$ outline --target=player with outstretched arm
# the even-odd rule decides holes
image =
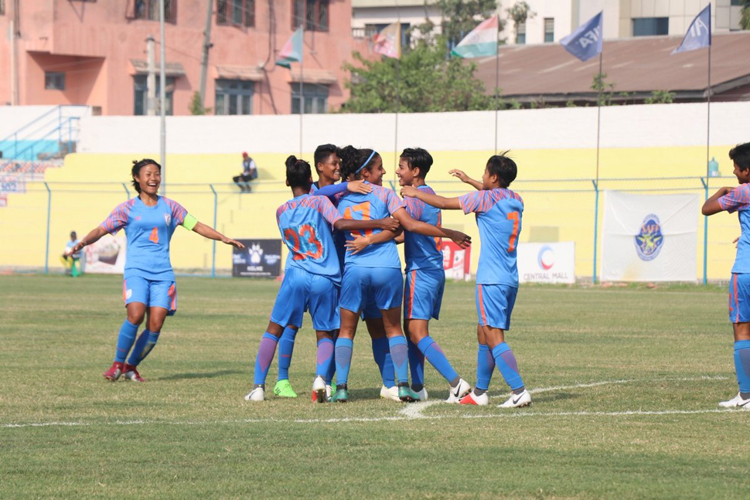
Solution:
[[[140,161],[134,161],[131,173],[133,184],[139,196],[117,206],[105,221],[90,232],[73,248],[73,252],[79,251],[87,245],[92,244],[108,233],[114,234],[124,227],[127,240],[126,263],[124,271],[123,294],[127,312],[127,317],[119,331],[113,365],[102,375],[108,380],[115,381],[123,374],[130,381],[145,382],[136,368],[156,345],[166,316],[175,314],[177,306],[177,293],[174,273],[170,260],[170,239],[179,224],[207,238],[223,242],[238,248],[245,248],[242,244],[201,223],[177,202],[158,195],[161,179],[161,167],[155,160],[145,159]],[[137,331],[146,316],[146,328],[136,340]]]

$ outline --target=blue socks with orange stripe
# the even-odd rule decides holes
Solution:
[[[739,387],[740,394],[743,399],[750,399],[750,340],[734,341],[734,357],[735,369]]]
[[[451,384],[455,385],[459,379],[458,375],[450,363],[437,342],[428,335],[417,343],[418,349],[439,373]]]
[[[513,353],[509,346],[504,342],[492,348],[492,355],[496,365],[506,382],[510,387],[512,391],[523,389],[524,385],[518,367],[517,362]]]
[[[424,388],[424,355],[417,346],[407,336],[409,366],[412,379],[412,390],[418,392]]]
[[[476,379],[475,390],[474,389],[475,394],[480,395],[488,390],[495,367],[495,361],[487,344],[479,344],[478,346]]]
[[[254,381],[255,385],[264,385],[270,365],[275,353],[279,338],[265,331],[260,342],[256,359],[254,374]]]
[[[408,350],[406,338],[402,336],[388,337],[388,343],[396,374],[396,378],[400,384],[408,383]]]
[[[350,370],[353,347],[353,343],[352,339],[338,337],[335,343],[335,355],[336,375],[337,385],[344,385],[348,383],[348,375]]]
[[[131,324],[126,318],[121,327],[118,336],[114,361],[117,362],[124,363],[126,358],[132,347],[135,341],[138,328],[138,325]]]
[[[321,376],[325,378],[328,374],[333,363],[334,343],[331,339],[323,338],[317,342],[317,353],[316,376]],[[330,385],[330,379],[328,382]]]
[[[392,356],[389,350],[389,342],[387,337],[372,338],[372,345],[373,357],[380,370],[383,385],[388,388],[395,386],[394,369]]]
[[[128,360],[128,365],[136,366],[146,358],[158,341],[160,332],[152,332],[147,329],[145,329],[138,338]]]
[[[289,377],[288,372],[291,362],[297,331],[295,328],[286,327],[278,343],[278,352],[279,356],[278,361],[279,368],[278,373],[278,380],[288,380]]]

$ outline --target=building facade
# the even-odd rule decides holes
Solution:
[[[525,21],[516,24],[507,11],[521,2],[517,0],[499,0],[497,12],[506,23],[505,28],[499,36],[508,44],[537,44],[557,42],[600,11],[604,12],[604,37],[608,39],[628,38],[642,36],[675,35],[684,34],[691,21],[707,4],[706,0],[526,0],[531,14]],[[353,13],[352,26],[355,36],[366,36],[399,19],[407,27],[422,23],[427,16],[439,28],[441,16],[433,1],[405,0],[352,0]],[[714,33],[740,30],[741,0],[711,0]]]
[[[209,14],[211,27],[204,106],[216,114],[286,114],[299,111],[304,93],[305,113],[320,113],[338,108],[347,98],[344,63],[351,60],[351,52],[364,46],[351,38],[351,0],[166,0],[165,50],[167,113],[177,115],[189,114],[191,100],[200,87],[206,20]],[[149,113],[147,38],[154,37],[157,88],[159,86],[159,0],[0,0],[0,29],[9,34],[0,41],[0,66],[5,70],[0,78],[0,103],[23,105],[80,104],[93,106],[94,113],[106,115],[137,115]],[[304,21],[304,70],[295,62],[290,70],[274,64],[284,44]]]

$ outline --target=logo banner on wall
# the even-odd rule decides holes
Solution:
[[[281,276],[281,239],[241,239],[237,241],[241,241],[247,248],[243,249],[233,248],[233,256],[232,277],[250,277],[273,278]]]
[[[446,279],[467,280],[470,278],[470,262],[471,248],[470,246],[464,249],[460,247],[451,240],[442,240],[443,265],[445,272]]]
[[[603,222],[601,280],[606,281],[695,281],[697,274],[696,250],[699,194],[653,195],[632,194],[615,191],[605,191],[605,210]]]
[[[555,243],[519,243],[517,253],[517,261],[519,277],[519,282],[524,283],[528,282],[549,283],[575,283],[575,242],[557,242]]]
[[[126,240],[123,232],[117,237],[107,234],[96,242],[85,247],[82,252],[82,259],[84,262],[81,267],[83,271],[87,273],[104,274],[123,274],[126,260]]]

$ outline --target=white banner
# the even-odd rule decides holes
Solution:
[[[108,234],[104,236],[94,244],[84,247],[83,251],[82,260],[84,263],[82,270],[87,273],[119,274],[123,274],[124,270],[126,253],[126,241],[122,231],[118,237],[114,237]]]
[[[699,194],[651,195],[632,194],[615,191],[605,191],[605,211],[603,220],[601,277],[602,281],[695,281],[697,274],[696,250]]]
[[[556,243],[520,243],[517,250],[517,261],[520,283],[532,282],[547,283],[575,283],[575,242],[558,242]]]

